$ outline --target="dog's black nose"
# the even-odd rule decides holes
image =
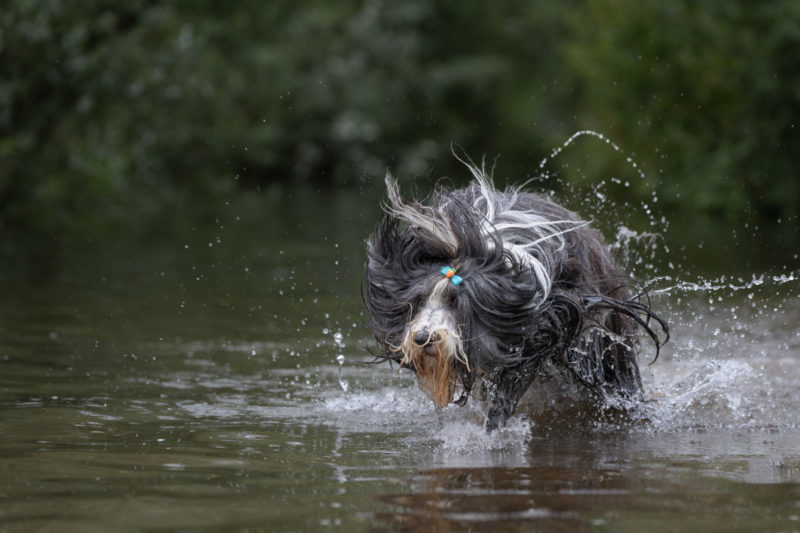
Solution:
[[[420,346],[426,344],[431,340],[429,332],[422,330],[424,331],[419,331],[415,332],[413,340],[415,344]]]
[[[419,346],[428,345],[439,341],[439,335],[435,332],[430,332],[423,330],[414,333],[413,343]]]

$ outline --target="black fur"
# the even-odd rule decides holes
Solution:
[[[642,399],[642,385],[636,358],[641,330],[654,341],[656,355],[668,336],[667,324],[652,311],[631,277],[616,264],[598,232],[586,225],[573,213],[542,196],[513,189],[497,192],[478,169],[477,182],[462,190],[439,189],[427,205],[400,200],[395,183],[387,177],[391,200],[386,213],[368,242],[363,294],[370,326],[379,344],[379,358],[400,363],[405,354],[397,348],[403,344],[408,326],[442,278],[441,266],[453,265],[464,280],[459,286],[447,284],[447,299],[461,335],[460,342],[469,365],[457,365],[461,395],[456,404],[466,402],[479,376],[483,379],[490,403],[486,424],[489,431],[505,423],[546,363],[554,364],[601,398]],[[545,270],[548,277],[538,276],[531,264],[510,250],[510,246],[535,242],[532,255]],[[537,216],[553,224],[546,227],[518,227],[501,229],[516,218]],[[444,224],[450,230],[445,239],[427,220]],[[488,205],[496,206],[494,220],[488,221]],[[663,339],[654,331],[656,323],[663,333]],[[411,214],[423,216],[421,225]],[[551,281],[548,287],[542,286],[542,279]]]

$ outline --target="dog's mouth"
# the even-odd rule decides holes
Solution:
[[[453,401],[462,367],[469,373],[470,369],[467,358],[463,351],[459,336],[444,330],[425,335],[416,335],[411,331],[399,348],[403,355],[400,366],[405,366],[415,369],[421,388],[438,406],[445,407]]]

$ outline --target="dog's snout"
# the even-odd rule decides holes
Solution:
[[[431,342],[435,342],[436,338],[436,335],[424,330],[415,332],[413,340],[416,345],[421,346],[427,344]]]

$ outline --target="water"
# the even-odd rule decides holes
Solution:
[[[0,524],[1,531],[130,531],[153,530],[224,531],[417,530],[525,531],[533,529],[641,531],[800,530],[800,392],[800,283],[796,271],[784,266],[744,273],[726,265],[710,275],[670,269],[667,258],[638,266],[651,276],[654,304],[672,324],[673,339],[653,365],[643,362],[643,379],[653,400],[631,419],[596,419],[548,408],[546,394],[528,401],[524,413],[495,435],[485,435],[477,407],[434,409],[406,373],[364,363],[370,343],[361,308],[359,287],[365,238],[378,210],[379,191],[333,194],[294,190],[223,202],[212,213],[186,209],[173,213],[181,222],[156,243],[115,242],[93,251],[75,249],[21,277],[6,273],[0,305]]]

